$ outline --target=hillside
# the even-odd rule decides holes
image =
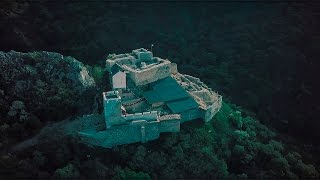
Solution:
[[[150,2],[146,3],[138,2],[119,3],[113,2],[80,2],[74,3],[15,1],[4,0],[0,4],[0,169],[0,176],[14,176],[13,172],[19,172],[16,177],[37,177],[42,178],[50,176],[105,176],[109,178],[147,177],[154,178],[185,178],[189,176],[197,177],[236,178],[292,178],[296,177],[305,178],[318,177],[320,169],[319,118],[320,113],[318,80],[320,64],[319,60],[319,3],[296,3],[292,2],[266,3],[240,2],[234,3]],[[52,143],[38,144],[21,152],[11,153],[10,148],[37,135],[43,127],[81,117],[85,114],[102,112],[100,93],[109,89],[108,77],[104,70],[104,59],[108,54],[125,52],[142,47],[149,49],[152,43],[154,56],[166,58],[177,64],[179,72],[200,78],[203,82],[223,96],[224,105],[220,113],[208,124],[191,123],[184,125],[180,134],[168,134],[156,141],[145,144],[127,145],[108,150],[80,145],[75,138],[64,138]]]

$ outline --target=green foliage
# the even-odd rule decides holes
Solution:
[[[277,158],[272,158],[270,162],[269,163],[270,168],[279,176],[284,176],[289,170],[289,164],[287,160],[283,157],[275,157]]]
[[[317,78],[313,78],[315,71],[305,71],[305,67],[316,67],[307,60],[314,58],[307,54],[317,51],[317,45],[307,34],[317,34],[316,8],[312,8],[312,4],[300,6],[285,3],[279,6],[263,6],[245,9],[232,9],[229,13],[219,6],[212,5],[192,7],[192,11],[186,6],[168,8],[161,5],[147,7],[100,3],[74,5],[74,4],[51,6],[27,4],[31,8],[40,9],[40,16],[13,3],[8,10],[4,9],[4,23],[8,29],[3,33],[19,40],[15,42],[9,37],[3,39],[6,50],[18,47],[30,49],[56,49],[65,54],[71,54],[91,64],[101,60],[102,55],[107,51],[114,52],[135,47],[147,47],[157,39],[154,53],[178,63],[180,72],[197,76],[224,95],[224,99],[229,99],[253,111],[269,126],[284,120],[290,121],[284,127],[295,127],[302,132],[317,131],[318,118],[303,118],[307,114],[315,115],[320,113],[312,113],[318,105],[301,101],[315,99],[311,83],[317,84]],[[121,162],[125,168],[119,171],[122,178],[138,177],[134,174],[142,170],[157,177],[162,176],[170,178],[187,178],[190,174],[199,178],[217,177],[222,178],[228,176],[238,178],[261,179],[273,176],[284,179],[293,177],[308,178],[318,178],[315,166],[304,164],[300,155],[274,139],[276,134],[253,117],[249,117],[243,111],[231,104],[223,103],[221,110],[208,125],[198,128],[192,127],[188,130],[182,130],[179,134],[169,135],[155,142],[142,145],[129,145],[121,149]],[[35,75],[35,70],[26,65],[19,70],[9,65],[2,69],[7,78],[3,82],[0,92],[0,114],[1,140],[11,131],[12,136],[25,136],[26,132],[24,128],[31,129],[38,127],[36,119],[34,125],[26,125],[14,121],[4,122],[12,102],[17,99],[1,99],[12,92],[6,82],[16,82],[18,72],[26,70],[22,77],[31,81],[21,81],[16,83],[23,88],[27,83],[35,87],[18,96],[25,99],[26,107],[35,109],[27,111],[43,121],[60,119],[73,115],[78,106],[78,93],[71,90],[68,85],[48,82],[43,74]],[[103,80],[103,68],[95,66],[90,70],[98,84],[109,82]],[[40,61],[40,53],[29,53],[24,57],[26,64],[33,66]],[[62,162],[63,156],[71,156],[66,145],[60,149],[54,159]],[[144,19],[143,24],[138,25],[133,37],[128,39],[129,34],[133,34],[127,27],[137,25],[137,19]],[[61,9],[71,13],[62,21],[51,23],[52,18],[60,19]],[[153,19],[153,12],[158,12],[157,8],[164,12],[160,19]],[[26,19],[36,19],[35,23],[27,23],[30,28],[24,28]],[[41,34],[52,38],[38,38],[33,34]],[[107,163],[110,171],[117,162]],[[292,104],[294,109],[282,107],[282,105]],[[120,18],[122,23],[114,22],[114,17]],[[309,124],[308,128],[301,128],[300,124]],[[143,12],[147,10],[148,16],[135,10]],[[66,61],[72,62],[71,58],[65,57]],[[237,18],[229,18],[235,15],[242,15]],[[296,77],[297,72],[301,74],[301,77]],[[16,21],[11,23],[13,16]],[[164,163],[167,167],[160,168]],[[53,60],[59,57],[51,56]],[[61,69],[66,63],[61,63]],[[299,68],[302,72],[294,71]],[[16,72],[9,72],[14,68]],[[107,8],[109,15],[105,14]]]
[[[69,164],[64,167],[59,169],[57,169],[54,173],[54,177],[58,179],[66,179],[75,178],[79,178],[79,172],[75,168],[73,164]]]
[[[213,125],[214,129],[220,133],[228,133],[227,131],[231,130],[230,129],[230,125],[229,120],[230,114],[232,111],[231,107],[227,104],[224,101],[220,110],[214,117],[213,120]]]
[[[75,90],[71,89],[64,83],[56,81],[45,95],[52,94],[48,97],[47,98],[47,102],[41,106],[41,110],[47,112],[46,117],[54,121],[63,119],[67,118],[67,117],[75,114],[77,109],[79,106],[78,102],[80,98],[76,95],[78,94]],[[41,117],[43,116],[41,113]],[[60,113],[55,113],[58,112]]]
[[[32,153],[33,159],[33,161],[36,166],[40,166],[40,167],[44,165],[45,164],[47,160],[45,156],[39,151],[37,150]]]
[[[299,159],[298,164],[297,162],[295,169],[296,167],[297,171],[302,178],[311,178],[315,179],[319,178],[319,174],[315,168],[312,164],[305,164],[300,160]]]
[[[303,163],[302,158],[298,153],[292,152],[283,144],[273,138],[274,133],[253,118],[242,114],[239,107],[224,102],[220,112],[215,116],[213,120],[200,126],[186,125],[182,128],[180,133],[165,134],[158,140],[149,142],[145,144],[132,144],[121,146],[117,149],[111,150],[106,153],[105,149],[101,150],[91,150],[86,152],[102,151],[100,158],[105,156],[105,154],[110,154],[110,156],[100,160],[106,167],[101,169],[107,169],[104,174],[109,178],[120,179],[145,179],[156,178],[165,179],[190,178],[237,179],[256,178],[260,177],[267,178],[276,178],[319,177],[315,167],[311,165]],[[68,163],[77,148],[72,146],[78,141],[70,142],[69,141],[52,144],[44,149],[54,149],[54,153],[46,156],[39,152],[33,153],[33,161],[40,165],[34,167],[43,167],[44,163],[51,159],[53,166],[60,167]],[[71,169],[69,165],[55,171],[55,177],[77,177],[78,167],[73,164]],[[96,174],[94,165],[90,168],[81,168],[81,175],[91,174]],[[239,120],[242,124],[241,128],[235,125]],[[266,135],[261,135],[261,131]],[[283,153],[287,153],[286,157]],[[258,172],[254,174],[251,172]]]
[[[103,83],[107,83],[108,82],[103,80],[105,80],[105,69],[100,66],[94,65],[96,66],[90,66],[88,65],[86,66],[94,79],[96,83],[97,84],[101,86],[102,85],[103,87]]]
[[[151,179],[149,175],[145,173],[141,172],[136,172],[128,168],[126,168],[122,169],[118,167],[118,168],[115,169],[115,171],[116,175],[112,178],[115,180],[125,180],[130,179],[145,180],[149,180]]]
[[[239,129],[241,129],[243,124],[242,120],[243,118],[241,117],[241,113],[240,111],[236,111],[232,113],[229,115],[229,116],[231,120],[232,125],[236,128]]]
[[[245,153],[245,149],[244,146],[243,146],[236,144],[233,149],[233,153],[237,156],[240,156],[244,154]]]

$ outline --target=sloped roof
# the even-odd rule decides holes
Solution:
[[[175,81],[172,77],[169,77],[162,79],[155,82],[152,86],[152,90],[144,92],[143,95],[145,98],[150,104],[160,102],[165,102],[180,99],[190,97],[186,90],[181,87],[176,80]]]
[[[114,75],[120,71],[122,71],[122,69],[117,63],[113,65],[110,70],[111,74]]]
[[[182,99],[181,99],[174,101],[173,101],[166,103],[166,104],[173,113],[178,113],[189,110],[195,108],[199,107],[198,106],[197,102],[192,98],[190,97]]]

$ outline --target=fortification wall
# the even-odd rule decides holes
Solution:
[[[149,112],[138,113],[130,114],[122,115],[122,119],[123,117],[128,123],[128,121],[137,120],[141,120],[152,121],[157,120],[158,116],[158,115],[157,111],[151,111]]]
[[[200,91],[194,91],[191,93],[201,98],[203,102],[205,102],[206,105],[212,104],[216,99],[214,99],[214,95],[212,95],[210,91],[205,89],[204,89]]]
[[[124,105],[125,109],[126,109],[127,113],[132,112],[141,112],[145,110],[148,105],[149,104],[145,101],[147,100],[142,100],[144,101],[138,101],[140,102],[130,105]]]
[[[131,106],[135,104],[139,103],[146,100],[143,99],[145,98],[137,98],[139,99],[132,100],[129,102],[123,102],[122,105],[126,107],[127,106]]]
[[[105,122],[108,129],[109,128],[114,125],[121,124],[125,122],[121,118],[121,98],[119,97],[119,93],[116,91],[111,91],[107,92],[103,92],[103,97]]]
[[[115,126],[109,129],[103,130],[105,131],[100,131],[96,133],[84,132],[80,132],[79,135],[82,141],[91,144],[98,146],[101,146],[106,148],[110,148],[116,145],[128,144],[131,143],[140,142],[141,140],[141,127],[137,125],[122,125],[120,126]]]
[[[172,67],[169,61],[167,61],[162,63],[151,67],[147,69],[145,69],[138,71],[129,71],[129,77],[132,79],[136,86],[143,85],[157,81],[157,80],[165,78],[171,75]]]
[[[143,61],[150,61],[152,59],[153,55],[153,53],[149,51],[145,50],[147,49],[141,48],[139,49],[133,50],[132,53],[136,55],[138,59],[142,60]]]
[[[202,117],[206,123],[207,122],[210,121],[214,116],[217,112],[219,112],[220,109],[222,105],[222,96],[219,96],[217,101],[216,101],[211,105],[207,107],[208,108],[202,110],[203,112],[203,117]]]
[[[149,122],[148,122],[144,120],[140,120],[138,121],[133,121],[131,124],[127,125],[115,126],[109,129],[95,133],[85,132],[79,132],[79,136],[81,137],[81,140],[87,143],[108,148],[110,148],[116,145],[120,145],[133,143],[138,142],[145,142],[159,138],[160,134],[159,125],[159,121]]]
[[[136,98],[135,94],[131,92],[126,92],[128,93],[122,93],[121,96],[122,101],[130,100],[131,99],[136,99]]]
[[[171,63],[170,65],[169,63],[171,74],[177,74],[178,73],[177,64],[175,63]]]
[[[201,118],[203,117],[203,113],[202,112],[199,108],[194,108],[196,109],[190,109],[192,110],[185,111],[181,113],[180,112],[181,118],[181,123],[192,120],[196,119]]]
[[[109,72],[111,72],[111,67],[117,63],[121,64],[126,63],[127,63],[131,64],[135,59],[132,55],[128,54],[119,54],[121,55],[116,55],[112,57],[114,58],[108,59],[106,61],[106,70]]]
[[[141,137],[142,138],[141,142],[145,142],[153,140],[158,139],[160,135],[160,125],[159,121],[151,121],[153,122],[149,122],[144,125],[145,130],[145,134],[144,134],[143,133],[143,129],[140,130],[142,130]],[[145,137],[143,136],[144,135],[145,135]]]
[[[162,116],[158,119],[160,120],[160,132],[179,132],[180,130],[180,120],[181,116],[178,114],[171,114]]]

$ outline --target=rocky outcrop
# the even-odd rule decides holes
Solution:
[[[36,129],[34,124],[39,124],[49,121],[55,121],[64,119],[77,114],[91,113],[94,100],[96,85],[94,80],[87,69],[84,64],[71,57],[65,57],[59,53],[47,52],[40,52],[24,53],[11,51],[7,53],[0,51],[0,125],[6,124],[10,126],[8,129],[14,133],[24,136],[30,131],[25,131],[27,127],[32,130]]]

